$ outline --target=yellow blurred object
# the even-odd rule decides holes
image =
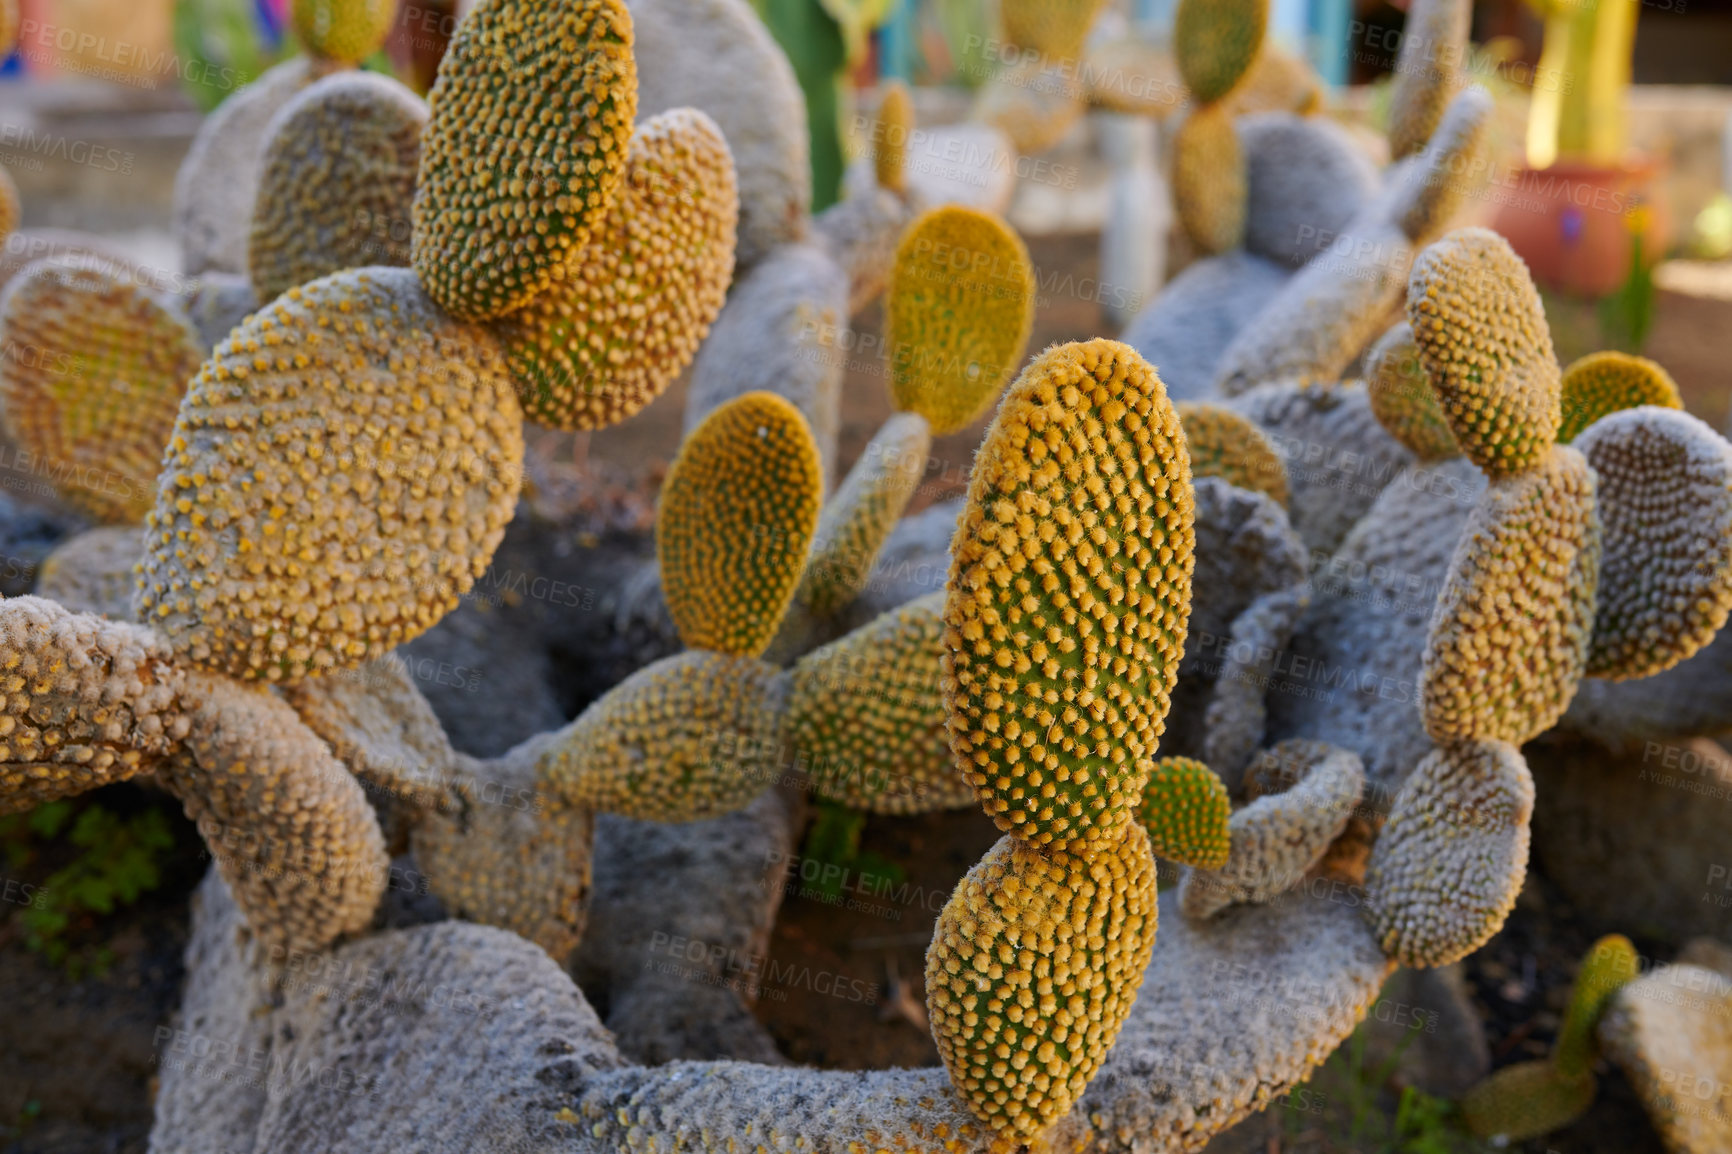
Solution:
[[[190,66],[176,55],[172,36],[173,0],[49,0],[44,4],[30,6],[29,20],[17,48],[32,75],[70,74],[144,89],[178,84],[182,68]]]

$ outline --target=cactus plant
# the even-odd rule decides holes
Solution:
[[[1410,323],[1403,320],[1383,335],[1373,347],[1367,357],[1367,387],[1372,409],[1380,424],[1422,461],[1443,461],[1460,455],[1460,450],[1423,365]]]
[[[1614,351],[1587,354],[1563,370],[1560,386],[1561,421],[1557,433],[1559,443],[1571,443],[1587,428],[1611,413],[1646,405],[1681,410],[1684,406],[1676,385],[1665,369],[1651,360]]]
[[[371,56],[382,47],[396,14],[396,0],[293,0],[289,11],[295,35],[312,55],[344,65],[357,65]]]
[[[1138,820],[1149,838],[1151,852],[1160,857],[1202,869],[1218,869],[1226,864],[1230,846],[1229,821],[1231,804],[1225,784],[1205,763],[1185,757],[1165,757],[1154,763],[1138,809]]]
[[[1288,497],[1286,468],[1275,449],[1261,429],[1234,410],[1208,403],[1190,402],[1180,404],[1177,409],[1185,434],[1194,476],[1217,476],[1241,488],[1265,494],[1284,506]]]

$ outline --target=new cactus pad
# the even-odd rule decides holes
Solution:
[[[1014,835],[1004,837],[964,878],[940,914],[926,962],[927,1007],[940,1053],[956,1090],[982,1119],[1004,1136],[1025,1143],[1068,1112],[1106,1056],[1133,1003],[1154,943],[1157,917],[1154,863],[1144,831],[1134,824],[1101,845],[1092,859],[1034,846]]]
[[[1031,332],[1034,306],[1034,276],[1026,249],[1018,235],[996,216],[964,207],[946,206],[929,211],[911,225],[898,248],[891,275],[886,313],[894,401],[898,409],[923,414],[938,437],[959,431],[984,415],[1017,368]]]
[[[1252,422],[1234,410],[1205,402],[1186,402],[1178,405],[1177,410],[1184,431],[1194,477],[1216,476],[1240,488],[1264,494],[1284,506],[1288,497],[1286,468],[1268,437]]]
[[[744,656],[759,656],[774,637],[803,572],[820,513],[822,482],[816,448],[802,416],[786,401],[771,393],[753,392],[716,409],[685,441],[664,482],[658,514],[657,550],[664,593],[680,637],[688,647]]]
[[[1137,818],[1149,838],[1151,851],[1158,857],[1204,869],[1217,869],[1226,864],[1230,843],[1228,828],[1231,806],[1225,784],[1208,766],[1192,758],[1166,757],[1155,762],[1138,808]]]
[[[1590,1075],[1599,1047],[1595,1034],[1596,1027],[1615,994],[1626,984],[1640,977],[1640,957],[1631,941],[1622,935],[1613,934],[1599,939],[1584,957],[1572,987],[1563,1022],[1554,1045],[1552,1060],[1562,1078],[1573,1079]]]
[[[165,299],[125,276],[69,260],[32,262],[9,283],[0,299],[0,326],[12,351],[0,361],[0,402],[10,437],[37,459],[37,469],[54,478],[66,500],[101,521],[136,522],[150,509],[158,466],[170,437],[180,399],[202,358],[198,338],[186,320]]]
[[[1185,640],[1194,546],[1191,476],[1178,419],[1155,372],[1128,345],[1098,340],[1052,348],[1032,362],[1007,394],[976,461],[955,542],[945,615],[944,691],[952,749],[996,825],[1040,847],[1084,854],[1119,838],[1137,805],[1164,721]]]
[[[906,84],[893,80],[885,86],[878,108],[873,153],[875,180],[879,187],[898,193],[905,191],[905,168],[909,137],[915,127],[915,117],[911,95]]]
[[[207,668],[245,679],[285,680],[359,664],[426,630],[452,608],[485,568],[515,507],[522,468],[521,416],[500,350],[486,331],[454,321],[435,307],[406,268],[347,271],[289,291],[236,330],[191,380],[165,453],[134,608],[137,619],[163,630],[178,652]]]
[[[1561,1129],[1588,1113],[1596,1097],[1596,1082],[1590,1073],[1568,1078],[1549,1060],[1532,1060],[1504,1067],[1471,1090],[1461,1101],[1462,1120],[1474,1136],[1506,1142],[1520,1142]]]
[[[633,136],[622,186],[613,205],[569,263],[558,270],[547,290],[494,326],[507,350],[526,416],[544,426],[562,429],[598,429],[620,422],[653,401],[690,362],[723,305],[733,272],[738,203],[733,164],[726,142],[710,117],[693,109],[675,109],[644,122]]]
[[[888,612],[859,629],[800,658],[794,669],[789,705],[789,728],[796,752],[812,779],[816,796],[876,813],[911,814],[974,804],[975,795],[950,754],[944,735],[944,713],[938,688],[941,677],[943,593],[934,593]]]
[[[552,4],[531,0],[487,0],[458,26],[429,99],[431,116],[424,138],[418,193],[414,203],[413,263],[431,297],[455,317],[468,320],[494,319],[521,307],[544,290],[602,222],[619,190],[636,110],[636,80],[630,15],[621,0],[588,0]]]
[[[1262,49],[1269,13],[1269,0],[1180,0],[1174,22],[1174,48],[1185,84],[1197,101],[1209,105],[1227,96],[1246,75]]]
[[[1372,409],[1380,424],[1422,461],[1440,461],[1461,454],[1421,359],[1410,325],[1405,320],[1388,330],[1366,357],[1367,387]]]
[[[1173,181],[1174,202],[1187,237],[1204,253],[1215,254],[1237,247],[1244,239],[1247,196],[1246,165],[1230,111],[1223,105],[1209,105],[1193,109],[1180,126],[1174,144]]]
[[[1564,369],[1560,388],[1562,417],[1557,436],[1560,443],[1570,443],[1602,417],[1627,409],[1648,406],[1679,410],[1684,407],[1676,384],[1663,367],[1647,358],[1611,351],[1587,354]]]

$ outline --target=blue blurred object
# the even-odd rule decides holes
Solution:
[[[1348,82],[1349,33],[1352,15],[1352,0],[1309,0],[1308,33],[1304,41],[1309,58],[1325,82],[1334,87],[1344,86]]]
[[[262,47],[273,51],[281,45],[286,28],[286,23],[277,0],[253,0]]]
[[[899,0],[879,35],[879,74],[881,79],[896,79],[911,81],[911,64],[915,47],[915,32],[917,16],[917,0]]]

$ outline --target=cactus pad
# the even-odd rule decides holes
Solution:
[[[893,415],[868,444],[838,490],[825,505],[817,527],[812,552],[796,595],[799,601],[820,616],[834,616],[865,588],[878,554],[926,472],[931,440],[929,425],[917,412]]]
[[[1173,197],[1180,223],[1191,242],[1206,254],[1221,253],[1241,245],[1245,231],[1248,188],[1246,164],[1230,111],[1225,106],[1213,105],[1193,109],[1179,127],[1174,144]]]
[[[1174,22],[1174,46],[1183,80],[1198,103],[1211,104],[1228,95],[1246,76],[1262,49],[1269,13],[1269,0],[1180,0]]]
[[[1663,367],[1651,360],[1614,351],[1605,351],[1587,355],[1573,362],[1563,373],[1561,385],[1561,420],[1557,439],[1562,443],[1571,443],[1590,426],[1603,417],[1623,410],[1644,406],[1681,410],[1684,406],[1676,384]]]
[[[1564,713],[1587,666],[1600,567],[1601,527],[1595,508],[1595,475],[1579,452],[1559,445],[1533,471],[1491,484],[1463,530],[1430,622],[1419,687],[1424,729],[1437,742],[1470,739],[1526,742],[1551,726]]]
[[[1471,0],[1418,0],[1411,4],[1403,30],[1401,48],[1391,88],[1387,132],[1392,160],[1397,160],[1426,147],[1461,81],[1462,52],[1455,47],[1468,44],[1472,10]]]
[[[689,363],[723,305],[733,270],[738,203],[733,166],[726,142],[711,118],[693,109],[675,109],[645,122],[633,137],[623,185],[610,212],[545,293],[494,326],[508,350],[526,416],[544,426],[566,430],[605,428],[634,414],[659,395]]]
[[[485,568],[515,508],[522,467],[521,415],[497,345],[483,330],[453,321],[427,300],[410,269],[354,269],[291,290],[247,321],[219,346],[188,387],[163,464],[134,606],[137,619],[162,629],[178,651],[199,664],[244,679],[286,680],[360,664],[423,632],[450,610]]]
[[[348,65],[356,65],[370,57],[383,46],[396,14],[397,0],[293,0],[290,15],[295,34],[310,54]]]
[[[1367,385],[1372,410],[1381,425],[1424,463],[1459,457],[1460,451],[1423,364],[1409,323],[1404,321],[1392,327],[1373,347],[1367,358]]]
[[[811,776],[818,797],[878,813],[908,814],[973,805],[976,797],[951,755],[944,735],[944,713],[940,692],[944,593],[933,593],[888,612],[837,641],[802,657],[794,670],[789,723],[796,750]]]
[[[1012,44],[1055,61],[1065,61],[1079,63],[1089,29],[1104,0],[1001,0],[999,7],[1000,19],[1005,37]]]
[[[783,766],[785,749],[782,721],[787,685],[776,668],[754,658],[695,651],[671,656],[644,668],[597,700],[553,739],[538,761],[537,774],[548,790],[569,804],[643,820],[692,822],[733,812],[773,783]]]
[[[1590,1076],[1598,1048],[1595,1032],[1601,1016],[1617,991],[1640,975],[1640,958],[1632,942],[1622,935],[1612,934],[1598,940],[1585,956],[1571,989],[1563,1023],[1556,1038],[1552,1060],[1561,1076],[1570,1080]]]
[[[1019,154],[1032,155],[1055,147],[1086,110],[1085,90],[1072,73],[1042,57],[1030,56],[996,71],[978,91],[969,120],[999,130]],[[996,159],[990,152],[972,162],[982,168],[992,165]]]
[[[1597,478],[1596,501],[1604,532],[1604,554],[1586,673],[1616,680],[1649,676],[1678,664],[1710,642],[1732,612],[1732,445],[1697,418],[1665,408],[1642,407],[1613,414],[1598,421],[1575,441]]]
[[[1190,455],[1193,477],[1216,476],[1239,488],[1263,493],[1281,505],[1287,504],[1288,486],[1285,465],[1269,439],[1258,426],[1236,411],[1220,405],[1203,402],[1183,402],[1177,407]]]
[[[1040,847],[1087,854],[1095,844],[1114,841],[1134,814],[1158,743],[1185,642],[1194,558],[1194,494],[1179,421],[1154,370],[1127,345],[1099,340],[1053,347],[1032,362],[1009,391],[976,458],[963,516],[953,544],[945,622],[944,692],[951,746],[995,824]]]
[[[1541,300],[1526,267],[1502,237],[1485,229],[1460,229],[1420,252],[1409,279],[1407,310],[1415,342],[1459,446],[1474,463],[1494,478],[1538,467],[1554,442],[1560,421],[1560,376]]]
[[[877,110],[876,127],[877,131],[873,152],[875,180],[878,186],[899,193],[905,190],[905,167],[909,137],[915,126],[915,116],[911,95],[906,84],[900,81],[892,81],[885,87]]]
[[[1138,809],[1137,819],[1149,836],[1151,851],[1158,857],[1205,869],[1218,869],[1227,863],[1230,842],[1228,825],[1232,807],[1225,784],[1205,763],[1186,757],[1167,757],[1155,762]]]
[[[601,223],[618,192],[637,108],[631,20],[622,0],[573,0],[556,4],[535,0],[488,0],[459,24],[430,95],[431,117],[424,139],[418,192],[414,205],[413,262],[430,296],[451,314],[467,321],[496,318],[517,309],[541,292]]]
[[[1093,859],[1040,850],[1012,835],[1004,838],[964,877],[940,914],[926,958],[927,1005],[933,1033],[953,1086],[978,1116],[1001,1135],[1025,1142],[1067,1113],[1110,1050],[1137,994],[1154,943],[1157,917],[1155,868],[1145,833],[1135,824],[1101,846]]]
[[[13,179],[5,169],[0,168],[0,240],[4,240],[17,230],[22,216],[21,196]]]
[[[1475,951],[1501,929],[1523,884],[1528,858],[1534,786],[1525,761],[1515,746],[1497,741],[1470,741],[1438,748],[1422,760],[1402,786],[1367,866],[1367,915],[1386,955],[1402,965],[1417,968],[1447,965]]]
[[[1516,1143],[1539,1137],[1569,1125],[1587,1113],[1596,1098],[1596,1082],[1591,1073],[1572,1078],[1562,1075],[1551,1060],[1531,1060],[1504,1067],[1472,1088],[1460,1102],[1463,1120],[1469,1132],[1482,1139]]]
[[[924,213],[910,228],[899,245],[891,276],[887,307],[893,396],[897,409],[922,413],[938,437],[959,431],[983,416],[1015,371],[1031,333],[1034,304],[1034,275],[1026,248],[1013,229],[991,213],[947,205]]]
[[[100,521],[138,521],[150,509],[158,469],[182,396],[202,357],[198,339],[188,322],[166,301],[126,277],[74,262],[43,261],[30,264],[9,283],[0,302],[0,326],[8,351],[0,364],[0,401],[11,437],[36,460],[32,470],[52,479],[63,496]]]
[[[408,266],[411,210],[426,109],[422,101],[399,83],[373,73],[347,72],[325,78],[296,95],[273,120],[251,224],[248,269],[258,300],[267,302],[290,288],[348,268],[375,265]]]
[[[686,439],[663,484],[657,529],[657,550],[664,593],[680,637],[688,647],[747,656],[759,656],[775,636],[804,569],[818,521],[822,481],[816,448],[802,416],[786,401],[771,393],[751,392],[717,409]]]

